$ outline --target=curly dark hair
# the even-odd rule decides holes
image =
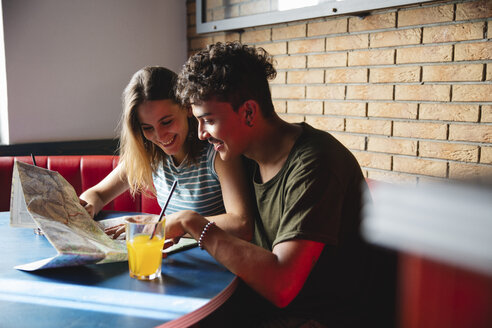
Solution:
[[[179,75],[176,88],[177,95],[181,102],[185,105],[211,100],[229,102],[236,112],[246,100],[254,100],[258,102],[265,117],[270,116],[274,111],[268,80],[276,78],[276,71],[273,65],[273,58],[262,48],[257,48],[236,42],[230,42],[224,43],[218,42],[195,54],[188,59]]]

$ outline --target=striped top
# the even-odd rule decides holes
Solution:
[[[156,189],[158,202],[161,208],[165,205],[169,192],[174,181],[178,181],[176,188],[170,200],[165,214],[171,214],[178,211],[185,210],[193,210],[204,216],[210,216],[225,213],[225,208],[223,202],[221,189],[219,180],[214,167],[216,153],[212,145],[208,144],[200,151],[198,163],[189,166],[185,165],[183,161],[179,166],[175,166],[171,156],[167,156],[163,165],[153,175],[154,185]]]

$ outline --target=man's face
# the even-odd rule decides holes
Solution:
[[[198,135],[200,139],[205,140],[212,144],[220,156],[222,160],[226,160],[244,153],[245,147],[244,124],[243,124],[239,113],[235,112],[229,103],[211,100],[192,105],[193,115],[198,119]]]

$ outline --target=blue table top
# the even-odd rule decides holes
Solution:
[[[34,234],[33,229],[13,228],[9,226],[9,212],[0,212],[0,304],[0,327],[151,327],[172,321],[203,307],[212,299],[235,283],[235,276],[211,257],[208,253],[196,247],[169,255],[163,262],[161,278],[151,281],[140,281],[129,277],[127,262],[59,268],[27,272],[14,269],[15,266],[47,258],[56,255],[56,251],[44,236]],[[109,216],[119,216],[127,213],[110,213]]]

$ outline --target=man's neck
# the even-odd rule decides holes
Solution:
[[[294,145],[302,130],[300,126],[285,122],[275,115],[274,117],[262,122],[254,144],[250,152],[251,153],[246,155],[258,163],[261,176],[262,182],[266,182],[275,176],[280,171],[287,159]]]

